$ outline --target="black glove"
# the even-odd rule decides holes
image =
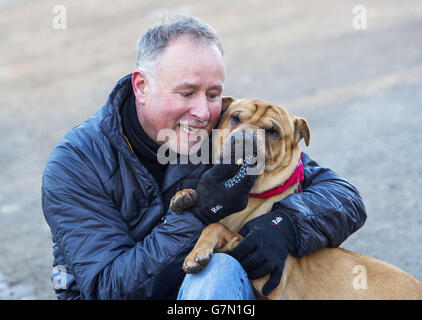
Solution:
[[[276,209],[271,212],[258,217],[246,223],[239,232],[244,238],[239,245],[228,253],[238,260],[247,273],[249,278],[252,280],[258,279],[268,274],[271,274],[269,279],[265,284],[262,290],[264,295],[268,295],[277,287],[280,282],[288,253],[292,252],[296,247],[296,238],[294,225],[290,218],[279,209]]]
[[[203,174],[197,186],[197,194],[198,198],[191,210],[194,214],[206,224],[214,223],[233,213],[243,210],[247,206],[249,193],[252,188],[255,181],[256,175],[246,175],[248,164],[245,160],[241,166],[234,164],[217,164]]]

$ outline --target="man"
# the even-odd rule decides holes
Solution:
[[[159,24],[149,29],[139,42],[137,65],[132,74],[120,80],[111,93],[105,105],[91,118],[68,132],[52,151],[43,175],[42,200],[44,214],[52,232],[54,263],[52,279],[58,299],[174,299],[185,276],[181,268],[185,255],[192,249],[204,226],[246,207],[248,193],[254,182],[254,176],[247,176],[231,191],[224,190],[224,182],[236,174],[237,165],[181,164],[164,164],[157,160],[157,152],[163,143],[159,137],[160,130],[171,129],[176,134],[166,143],[180,155],[195,153],[201,132],[210,132],[217,124],[220,115],[225,74],[222,45],[212,28],[193,17],[183,16]],[[254,297],[246,277],[255,278],[271,272],[271,277],[266,286],[267,291],[274,289],[281,276],[287,252],[300,257],[324,247],[337,246],[364,223],[366,215],[363,203],[356,189],[329,169],[320,167],[307,156],[303,155],[305,179],[302,185],[304,192],[293,195],[275,205],[271,214],[283,215],[285,221],[276,233],[266,230],[260,218],[250,221],[241,232],[246,239],[231,253],[239,262],[226,254],[216,255],[201,277],[187,277],[179,293],[179,299],[248,299]],[[170,198],[179,190],[185,188],[201,190],[200,199],[209,199],[222,204],[223,209],[214,214],[207,203],[199,203],[191,210],[176,214],[168,209]],[[262,242],[270,242],[272,250],[259,250]],[[198,285],[207,289],[198,291]],[[221,280],[227,290],[222,290]]]

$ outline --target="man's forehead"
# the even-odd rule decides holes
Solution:
[[[225,79],[225,65],[224,60],[217,48],[212,45],[196,45],[190,40],[175,40],[176,42],[169,44],[159,61],[158,77],[158,81],[163,81],[167,82],[166,87],[179,88],[196,88],[203,87],[222,90]]]
[[[170,41],[160,58],[160,64],[168,66],[182,66],[195,68],[196,63],[200,62],[203,64],[208,63],[211,67],[219,63],[225,69],[225,64],[224,59],[217,47],[211,43],[207,43],[186,39],[178,39]]]

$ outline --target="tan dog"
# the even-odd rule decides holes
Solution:
[[[262,295],[262,289],[270,275],[251,282],[259,298],[274,299],[422,299],[422,283],[400,269],[385,262],[366,256],[339,248],[326,248],[299,259],[288,255],[280,284],[267,298]],[[235,132],[239,130],[262,128],[266,130],[265,139],[265,165],[263,173],[257,177],[251,193],[261,193],[277,186],[287,180],[295,169],[301,156],[299,141],[303,138],[308,147],[310,138],[310,131],[306,121],[290,114],[284,109],[273,104],[253,99],[237,99],[226,97],[223,101],[223,113],[219,128],[223,130],[223,138],[217,137],[213,144],[221,153],[223,143]],[[214,251],[227,252],[234,248],[243,238],[237,233],[246,222],[270,211],[274,202],[279,201],[296,190],[298,184],[294,184],[281,194],[263,199],[250,197],[246,208],[225,218],[218,223],[208,225],[203,231],[197,243],[184,262],[183,269],[189,273],[197,273],[205,267]],[[170,208],[175,211],[180,211],[191,205],[195,198],[195,191],[191,189],[179,191],[172,199]]]

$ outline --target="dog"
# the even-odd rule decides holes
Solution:
[[[325,248],[298,259],[288,254],[280,283],[267,297],[262,294],[262,289],[270,275],[250,281],[258,298],[275,300],[284,299],[396,299],[422,299],[422,283],[407,273],[392,265],[374,258],[339,248]],[[292,115],[283,108],[274,104],[255,99],[237,99],[224,96],[222,104],[222,115],[219,127],[222,134],[213,138],[213,148],[217,149],[215,154],[222,155],[225,143],[234,136],[247,130],[261,129],[265,130],[265,142],[261,141],[257,145],[265,145],[265,161],[251,191],[252,194],[262,193],[275,187],[288,180],[294,171],[301,157],[299,142],[303,139],[308,147],[310,140],[310,129],[305,119]],[[274,203],[281,200],[298,189],[298,183],[294,183],[282,193],[266,198],[249,197],[246,208],[206,227],[192,250],[187,256],[182,266],[186,273],[199,273],[210,261],[213,252],[229,252],[242,240],[242,236],[237,233],[246,222],[270,211]],[[170,209],[179,212],[194,204],[196,196],[194,189],[186,189],[176,193],[171,200]]]

